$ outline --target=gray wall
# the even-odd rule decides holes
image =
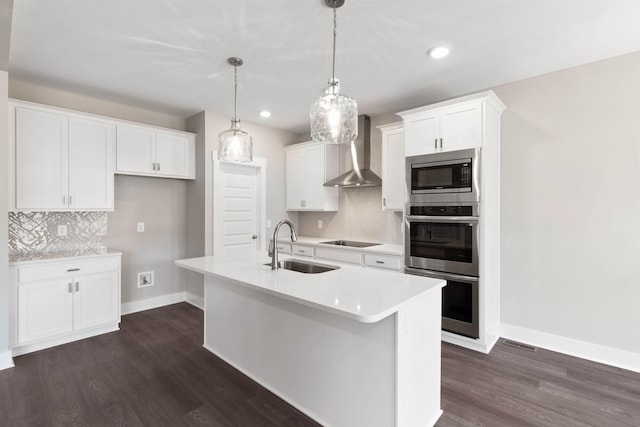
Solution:
[[[0,354],[7,352],[9,348],[9,309],[8,284],[8,176],[6,172],[0,174]],[[13,0],[0,0],[0,159],[8,159],[8,73],[9,53]]]
[[[116,175],[115,200],[115,211],[108,213],[108,229],[106,241],[108,247],[116,248],[123,252],[121,265],[122,303],[147,299],[183,291],[182,269],[176,267],[173,261],[186,257],[186,240],[184,232],[186,228],[186,182],[182,180],[147,177]],[[137,273],[154,271],[154,287],[137,288]],[[136,232],[136,222],[145,222],[145,231],[140,233]]]
[[[8,190],[9,189],[7,168],[0,168],[5,173],[0,173],[0,354],[9,351],[9,309],[8,286],[8,201],[9,197]],[[0,69],[0,159],[8,159],[8,73]]]
[[[640,291],[639,280],[640,228],[635,224],[640,205],[640,54],[635,53],[497,87],[495,91],[509,109],[503,114],[502,143],[502,317],[503,323],[633,352],[640,353],[636,329],[640,322]]]

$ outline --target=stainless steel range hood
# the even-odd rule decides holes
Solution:
[[[370,187],[381,186],[382,180],[374,173],[369,169],[370,165],[370,117],[366,115],[360,115],[358,118],[358,137],[351,145],[352,170],[342,174],[326,182],[324,186],[340,187],[345,188]]]

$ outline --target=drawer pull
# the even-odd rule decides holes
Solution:
[[[67,272],[73,272],[80,271],[80,268],[75,268],[71,269],[67,269]]]
[[[376,260],[376,263],[379,264],[385,264],[385,262],[384,261]]]
[[[73,287],[72,289],[73,284],[71,283],[72,282],[68,283],[68,293],[72,293],[73,291]]]
[[[75,282],[75,292],[79,292],[79,282]]]

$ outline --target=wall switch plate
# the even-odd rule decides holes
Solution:
[[[269,219],[267,219],[266,222],[266,228],[271,228],[272,226],[271,220]]]
[[[139,288],[153,286],[154,284],[154,273],[155,272],[151,271],[150,272],[146,272],[138,273],[137,276],[137,287]]]
[[[317,222],[317,227],[320,229],[324,228],[323,227],[323,222],[320,218]]]
[[[144,222],[138,222],[137,225],[137,232],[144,232],[145,230],[145,226]]]
[[[57,236],[62,237],[67,236],[67,225],[58,225],[57,228]]]

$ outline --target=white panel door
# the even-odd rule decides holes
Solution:
[[[122,173],[142,173],[155,174],[154,166],[155,160],[155,131],[142,128],[117,125],[116,155],[116,171]]]
[[[18,288],[18,340],[21,344],[70,332],[73,330],[73,297],[72,280],[70,278],[49,281],[20,284]]]
[[[21,209],[32,209],[47,210],[66,209],[66,202],[68,179],[68,155],[67,151],[68,131],[68,118],[64,115],[23,108],[16,108],[16,208]]]
[[[156,135],[156,154],[157,172],[162,175],[168,175],[186,177],[189,175],[189,140],[188,136],[175,134],[158,132]]]
[[[120,304],[118,290],[118,273],[115,272],[90,275],[78,276],[74,277],[74,329],[78,330],[111,323],[118,321],[119,306]]]
[[[216,240],[220,239],[220,250],[216,256],[222,255],[225,259],[237,259],[254,252],[258,249],[259,200],[258,183],[258,168],[250,166],[221,162],[219,179],[221,184],[217,188],[221,193],[217,199],[221,201],[220,236],[213,236]]]
[[[441,136],[443,140],[442,147],[443,151],[480,147],[482,144],[482,102],[475,102],[449,107],[443,110],[441,114]]]
[[[69,124],[69,209],[90,209],[113,210],[113,192],[114,184],[113,153],[115,138],[115,125],[108,124],[100,121],[87,119],[71,118]]]

